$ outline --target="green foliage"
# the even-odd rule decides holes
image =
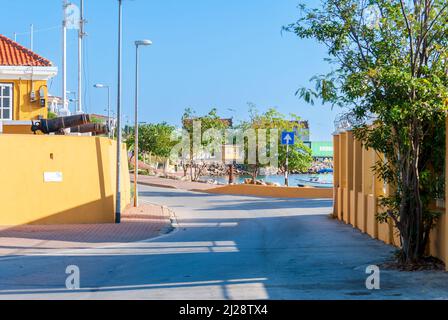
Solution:
[[[316,84],[314,89],[300,88],[297,94],[311,104],[317,99],[335,106],[349,107],[349,116],[355,120],[354,133],[366,148],[372,148],[385,159],[376,163],[375,168],[377,175],[393,186],[394,191],[391,196],[380,201],[385,213],[377,216],[382,223],[392,219],[399,230],[403,246],[401,257],[405,263],[414,263],[424,255],[430,231],[438,217],[430,210],[431,202],[444,194],[445,128],[445,114],[448,104],[448,3],[444,0],[423,1],[383,0],[325,0],[320,8],[311,8],[301,5],[302,15],[297,22],[285,28],[303,38],[313,38],[327,47],[329,60],[336,68],[329,74],[317,76],[312,79]],[[377,19],[372,19],[368,12],[377,11]]]
[[[206,115],[202,116],[197,116],[195,110],[194,112],[191,108],[187,108],[184,113],[182,120],[183,126],[186,131],[190,134],[190,138],[193,139],[193,127],[195,121],[201,122],[201,132],[204,133],[208,130],[211,129],[221,130],[229,128],[228,124],[220,117],[219,118],[218,112],[216,108],[211,109]],[[208,145],[209,141],[206,139],[202,140],[203,145]]]
[[[47,119],[52,120],[50,119],[54,119],[58,117],[56,113],[49,111],[48,112]]]
[[[103,120],[97,117],[92,116],[91,115],[90,120],[91,123],[102,124],[108,121],[104,120]]]
[[[182,117],[182,122],[184,131],[188,136],[190,145],[189,148],[189,159],[184,159],[182,165],[184,169],[184,174],[190,167],[191,179],[196,182],[202,175],[204,171],[207,167],[207,163],[199,157],[202,150],[197,147],[202,146],[210,152],[217,151],[221,152],[223,144],[225,144],[225,136],[223,130],[230,128],[230,124],[219,116],[216,108],[211,109],[208,113],[202,116],[197,116],[196,112],[191,108],[187,108]],[[195,135],[194,132],[201,133]]]
[[[298,133],[304,129],[299,116],[292,114],[287,117],[274,108],[270,108],[264,113],[260,114],[255,105],[249,103],[250,109],[250,120],[242,123],[239,128],[243,131],[253,130],[256,137],[256,147],[257,151],[255,164],[248,164],[248,149],[249,145],[246,141],[245,148],[246,157],[245,161],[246,165],[253,174],[254,179],[258,175],[259,169],[273,164],[261,161],[259,152],[260,148],[260,143],[259,139],[262,134],[259,130],[266,130],[267,141],[271,140],[271,134],[276,141],[279,150],[270,150],[270,145],[268,142],[266,152],[269,157],[274,156],[278,157],[279,170],[286,171],[286,160],[287,150],[286,146],[281,145],[281,131],[287,131],[291,132],[294,131]],[[312,162],[311,149],[298,139],[295,139],[295,145],[289,147],[289,170],[305,172],[304,171],[308,170]],[[279,152],[275,154],[270,154],[273,152]]]
[[[289,147],[288,161],[288,165],[289,171],[294,171],[298,172],[305,173],[310,169],[313,159],[311,153],[311,149],[302,142],[296,139],[294,146]],[[284,172],[286,171],[286,146],[279,146],[279,169]]]
[[[139,126],[139,149],[141,153],[150,153],[154,155],[159,157],[166,158],[170,156],[171,149],[176,145],[177,141],[171,141],[171,136],[175,129],[174,127],[165,123],[161,123],[157,124],[145,124]],[[135,139],[134,128],[130,128],[130,133],[126,141],[128,148],[130,149],[134,147]]]
[[[193,145],[196,143],[210,149],[219,148],[224,144],[224,136],[221,134],[216,134],[211,137],[206,136],[207,131],[212,130],[221,131],[228,128],[228,123],[224,122],[222,118],[218,116],[217,109],[215,108],[211,109],[205,116],[197,116],[195,111],[187,107],[182,118],[183,130],[189,135],[190,147],[190,152],[191,162],[201,150],[196,150]],[[200,131],[200,135],[194,135],[195,130]],[[195,138],[201,140],[195,142]],[[199,126],[195,128],[195,124]]]

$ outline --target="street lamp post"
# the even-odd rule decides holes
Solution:
[[[118,0],[119,7],[118,18],[118,71],[117,94],[117,157],[116,180],[116,214],[115,221],[117,224],[121,223],[121,146],[122,140],[121,113],[121,109],[122,77],[122,0]]]
[[[101,89],[106,88],[108,93],[108,100],[107,113],[108,129],[109,133],[108,134],[109,138],[111,138],[111,131],[112,133],[111,124],[111,119],[110,100],[110,87],[109,85],[99,84],[95,84],[94,87],[97,88]]]
[[[149,46],[153,43],[149,40],[141,40],[135,42],[136,51],[135,82],[135,129],[134,158],[135,163],[134,168],[134,207],[138,207],[138,186],[139,156],[138,158],[139,150],[139,129],[138,112],[139,90],[139,46]]]

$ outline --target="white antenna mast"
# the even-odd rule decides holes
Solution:
[[[81,114],[83,113],[82,84],[82,77],[83,65],[82,67],[83,59],[83,50],[82,52],[83,44],[83,37],[85,36],[84,29],[84,22],[85,24],[84,17],[84,0],[80,0],[80,18],[79,22],[78,41],[78,101],[76,114]]]
[[[68,115],[69,111],[68,109],[67,96],[67,83],[66,79],[67,75],[67,60],[66,56],[67,56],[66,52],[67,48],[66,49],[67,39],[67,23],[66,10],[68,6],[68,4],[67,0],[63,0],[63,40],[62,38],[63,45],[62,52],[63,50],[62,65],[62,80],[63,78],[62,89],[63,109],[64,115]]]
[[[34,26],[32,23],[30,26],[30,47],[31,51],[34,51]]]

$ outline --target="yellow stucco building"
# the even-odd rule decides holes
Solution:
[[[57,68],[48,60],[40,56],[8,38],[0,35],[0,132],[7,133],[29,133],[31,120],[36,120],[47,117],[48,113],[47,102],[48,104],[48,92],[47,81],[57,75]]]
[[[57,68],[49,61],[0,34],[0,155],[0,178],[2,182],[0,186],[0,226],[13,226],[27,224],[65,224],[114,223],[116,210],[116,180],[117,146],[115,141],[107,138],[54,135],[33,135],[31,129],[32,121],[48,117],[48,92],[47,81],[57,75]],[[130,184],[126,146],[122,145],[121,202],[123,211],[130,202]]]

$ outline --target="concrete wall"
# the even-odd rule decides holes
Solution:
[[[205,191],[208,193],[216,194],[239,195],[257,196],[262,197],[285,198],[296,198],[333,199],[333,190],[328,188],[310,188],[288,187],[261,186],[253,185],[231,185],[229,186],[225,186],[212,189]]]
[[[0,225],[12,226],[26,224],[64,224],[113,223],[115,219],[115,203],[116,175],[115,171],[116,155],[116,142],[106,138],[92,137],[51,136],[35,135],[0,135]],[[122,198],[123,208],[130,203],[130,184],[126,149],[123,145],[122,170]],[[44,177],[45,173],[50,174],[50,181],[53,173],[62,173],[62,180],[54,182],[45,181]]]
[[[334,195],[335,200],[333,213],[334,217],[349,224],[374,238],[395,246],[400,246],[400,241],[398,233],[391,222],[383,224],[377,222],[376,216],[380,209],[378,203],[380,197],[391,193],[391,188],[375,176],[372,168],[377,161],[384,160],[372,149],[367,150],[354,138],[352,132],[349,131],[334,135],[335,154]],[[445,262],[448,269],[448,232],[447,228],[448,216],[445,212],[445,208],[434,208],[444,213],[439,223],[432,233],[429,248],[430,254],[439,258]],[[448,134],[447,136],[447,151],[448,149]],[[448,175],[446,182],[448,187]]]

